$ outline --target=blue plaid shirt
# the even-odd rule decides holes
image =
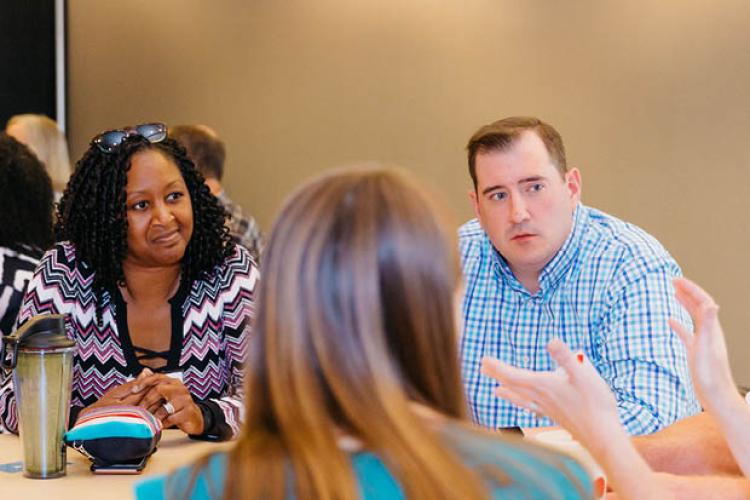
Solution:
[[[539,275],[539,291],[532,295],[519,282],[476,220],[469,221],[458,230],[466,289],[463,305],[462,373],[471,414],[477,423],[490,428],[513,426],[528,427],[552,425],[551,421],[534,415],[493,395],[496,382],[480,374],[480,361],[485,356],[491,356],[516,366],[539,371],[555,369],[554,362],[544,348],[553,337],[561,338],[574,350],[583,351],[612,389],[616,398],[622,423],[632,435],[648,434],[700,410],[689,376],[684,346],[668,326],[667,319],[673,317],[686,324],[691,325],[687,312],[675,301],[671,278],[680,274],[679,266],[656,240],[641,229],[594,209],[579,204],[575,212],[573,228],[560,250]]]

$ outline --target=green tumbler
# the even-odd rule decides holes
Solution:
[[[75,342],[66,337],[63,315],[44,315],[34,317],[15,333],[3,339],[2,359],[4,369],[14,369],[13,377],[20,435],[23,448],[24,475],[31,478],[44,479],[64,476],[66,466],[66,449],[63,439],[68,423],[71,392],[73,357],[76,350]]]

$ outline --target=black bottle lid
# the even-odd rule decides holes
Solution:
[[[16,365],[18,349],[40,350],[41,351],[74,347],[76,342],[66,337],[65,332],[64,316],[58,314],[36,315],[11,335],[3,337],[0,349],[0,362],[5,369],[12,370]]]
[[[43,349],[51,349],[71,347],[75,345],[74,341],[68,338],[65,333],[64,315],[54,314],[35,316],[14,333],[20,348]]]

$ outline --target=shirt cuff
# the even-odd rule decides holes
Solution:
[[[192,439],[210,441],[222,441],[230,439],[232,436],[231,430],[224,420],[224,416],[222,411],[218,404],[210,400],[194,400],[200,410],[203,418],[204,428],[202,433],[188,436]]]

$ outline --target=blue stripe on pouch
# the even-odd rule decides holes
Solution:
[[[138,438],[151,439],[154,435],[152,430],[147,424],[136,423],[114,422],[106,422],[99,424],[82,426],[78,428],[74,427],[65,434],[65,439],[68,441],[93,439],[108,438]]]

